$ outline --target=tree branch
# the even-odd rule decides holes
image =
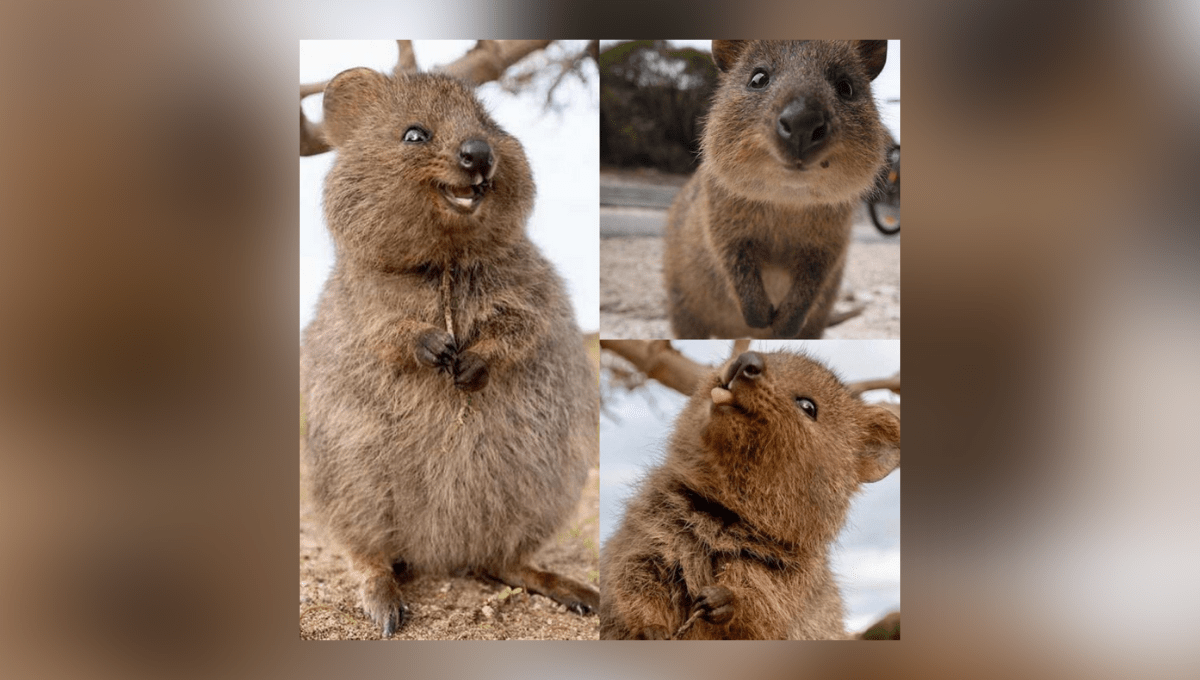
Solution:
[[[602,340],[598,342],[601,350],[607,350],[621,357],[634,366],[637,371],[654,380],[689,397],[703,376],[715,368],[694,361],[684,356],[672,346],[669,340]],[[900,395],[900,372],[890,378],[861,381],[847,385],[847,389],[855,396],[874,389],[888,389]],[[732,344],[731,359],[749,350],[751,341],[747,339],[737,339]],[[900,403],[880,403],[876,404],[900,416]]]
[[[840,324],[850,319],[858,316],[865,311],[865,305],[856,305],[850,309],[840,312],[834,312],[830,314],[826,322],[826,327],[832,327]]]
[[[543,49],[553,42],[552,40],[480,40],[466,55],[451,63],[435,70],[460,78],[475,85],[496,80],[511,66],[533,52]]]
[[[403,75],[407,73],[414,73],[419,71],[411,40],[397,40],[398,50],[398,60],[392,72],[397,76]]]
[[[330,150],[330,146],[325,140],[323,133],[322,126],[309,121],[301,108],[300,115],[300,156],[310,156],[320,154]]]
[[[461,78],[474,86],[500,78],[509,67],[533,52],[543,49],[553,42],[552,40],[480,40],[468,53],[451,63],[433,70]],[[300,156],[309,156],[324,153],[332,149],[324,138],[322,124],[309,121],[301,109],[300,118]],[[399,75],[417,72],[418,67],[411,40],[397,40],[398,58],[392,73]],[[328,81],[299,86],[301,99],[324,91]]]
[[[316,155],[326,152],[331,148],[324,138],[322,125],[309,121],[301,107],[300,114],[300,156],[307,156]],[[323,81],[318,83],[300,84],[300,99],[302,100],[307,97],[324,91],[328,81]]]
[[[702,376],[713,369],[687,358],[672,346],[669,340],[600,340],[600,348],[610,351],[630,362],[641,372],[664,385],[685,395],[689,395],[693,392]]]
[[[730,358],[736,358],[750,349],[750,339],[746,338],[742,338],[740,339],[734,340],[731,353]]]
[[[327,85],[329,81],[322,81],[318,83],[306,84],[301,84],[300,89],[300,97],[302,100],[307,97],[315,94],[322,93]]]
[[[847,386],[853,395],[857,396],[866,391],[878,389],[887,389],[897,394],[900,394],[900,372],[888,379],[882,379],[870,380],[853,383]]]

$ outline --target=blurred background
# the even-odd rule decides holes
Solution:
[[[1200,597],[1195,390],[1200,374],[1200,236],[1194,154],[1200,143],[1200,7],[1193,1],[828,3],[628,3],[222,4],[14,2],[0,3],[0,129],[7,131],[0,167],[0,669],[4,677],[324,677],[405,673],[498,678],[824,677],[955,678],[1193,678],[1200,665],[1192,622]],[[772,644],[444,643],[385,647],[299,642],[296,615],[296,399],[298,270],[297,41],[300,37],[627,35],[879,36],[903,39],[907,158],[904,363],[906,374],[903,584],[906,639],[894,644]]]
[[[687,402],[687,397],[659,382],[641,377],[639,382],[630,383],[611,371],[603,373],[603,414],[601,418],[600,537],[603,544],[620,523],[626,502],[636,491],[641,478],[665,456],[667,439],[673,430],[677,416]],[[847,632],[858,633],[890,612],[900,610],[900,469],[876,483],[865,485],[855,498],[845,527],[831,553],[832,566],[845,603]],[[749,349],[764,352],[786,349],[803,352],[834,370],[845,383],[888,378],[900,372],[900,344],[898,340],[824,341],[755,341]],[[731,358],[731,341],[686,341],[676,340],[670,344],[687,358],[717,368]],[[899,404],[899,396],[885,390],[873,390],[863,393],[864,401]],[[606,364],[613,366],[611,353],[605,353]]]
[[[620,338],[671,338],[662,268],[664,249],[662,236],[672,199],[698,166],[704,116],[718,84],[719,71],[711,59],[711,40],[600,40],[600,231],[601,235],[600,308],[602,337]],[[855,210],[850,253],[835,313],[861,308],[863,313],[825,331],[828,338],[891,338],[900,337],[900,235],[885,234],[874,226],[864,201]],[[900,105],[901,41],[889,40],[886,65],[872,84],[872,93],[883,122],[897,144],[900,140]]]

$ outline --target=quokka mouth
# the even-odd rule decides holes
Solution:
[[[440,192],[452,209],[463,214],[471,214],[475,212],[492,186],[492,182],[479,174],[475,175],[476,183],[465,186],[439,185]]]
[[[812,158],[804,159],[791,159],[784,161],[784,165],[791,170],[801,172],[812,170],[829,168],[831,164],[830,154],[826,153],[815,154]]]
[[[755,352],[744,352],[722,370],[719,376],[714,379],[715,383],[710,392],[713,408],[730,407],[743,413],[748,413],[744,399],[746,395],[739,398],[740,393],[753,392],[760,384],[766,367],[763,357]]]
[[[743,405],[738,402],[734,384],[732,380],[727,380],[719,375],[710,393],[713,409],[724,406],[741,413],[748,413]]]
[[[711,389],[711,396],[714,406],[732,405],[734,400],[734,396],[731,390],[724,386],[718,386]]]

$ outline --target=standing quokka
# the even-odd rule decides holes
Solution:
[[[867,405],[851,394],[828,369],[799,354],[745,352],[702,382],[677,420],[664,463],[649,474],[632,500],[618,529],[604,545],[601,563],[601,639],[845,639],[841,597],[828,564],[828,550],[844,523],[852,496],[862,483],[878,481],[899,466],[900,428],[899,418],[883,407]]]
[[[387,637],[408,618],[398,578],[407,570],[441,573],[477,573],[552,598],[581,614],[598,608],[598,592],[589,586],[530,566],[529,558],[574,510],[598,449],[598,384],[560,279],[524,233],[534,198],[533,177],[521,145],[493,121],[469,88],[453,78],[427,74],[390,77],[362,68],[342,72],[329,83],[324,93],[325,131],[338,156],[325,181],[324,214],[336,248],[336,263],[303,341],[308,460],[314,505],[361,578],[362,606]]]
[[[876,109],[869,84],[884,68],[888,41],[712,41],[712,55],[722,75],[704,126],[701,165],[673,202],[667,221],[665,267],[670,320],[677,338],[737,337],[820,338],[825,328],[840,285],[850,234],[852,215],[859,199],[869,190],[886,158],[889,138]]]

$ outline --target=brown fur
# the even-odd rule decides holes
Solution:
[[[665,268],[672,330],[681,338],[789,337],[820,338],[840,286],[855,204],[871,187],[886,157],[889,138],[874,104],[870,83],[884,66],[887,41],[713,41],[713,57],[723,73],[704,127],[701,166],[676,198],[667,219]],[[827,125],[817,134],[824,144],[802,154],[791,150],[778,129],[791,106],[827,112]],[[770,81],[760,89],[749,87],[757,68],[766,70]],[[851,95],[843,96],[838,89],[843,80],[851,86]]]
[[[900,612],[892,612],[869,627],[863,632],[857,636],[858,639],[869,640],[897,640],[901,639],[900,628]]]
[[[315,506],[361,576],[364,610],[390,635],[407,617],[400,586],[405,570],[478,573],[549,596],[582,613],[598,607],[598,593],[588,586],[528,566],[529,557],[572,512],[597,452],[598,386],[561,281],[524,233],[535,195],[531,172],[520,144],[495,124],[467,86],[449,77],[420,74],[393,79],[362,68],[334,77],[325,92],[325,128],[338,154],[325,186],[325,217],[337,249],[337,261],[304,339],[304,391],[308,416],[307,450]],[[482,140],[492,149],[493,167],[473,171],[461,162],[467,140]],[[445,192],[470,195],[475,183],[486,192],[474,213],[456,209]],[[405,133],[415,124],[430,134],[425,142],[406,142]]]
[[[629,505],[622,523],[603,548],[601,567],[601,639],[669,639],[697,612],[701,614],[679,639],[845,639],[842,602],[828,563],[828,550],[844,523],[851,498],[862,483],[880,480],[899,465],[900,426],[898,418],[882,407],[866,405],[851,395],[832,373],[813,360],[797,354],[747,352],[702,382],[677,421],[664,463],[650,473]],[[755,378],[739,372],[740,364],[756,357],[761,369]],[[718,405],[710,390],[729,386],[730,403]],[[798,405],[801,396],[817,404],[816,419],[809,417]]]

